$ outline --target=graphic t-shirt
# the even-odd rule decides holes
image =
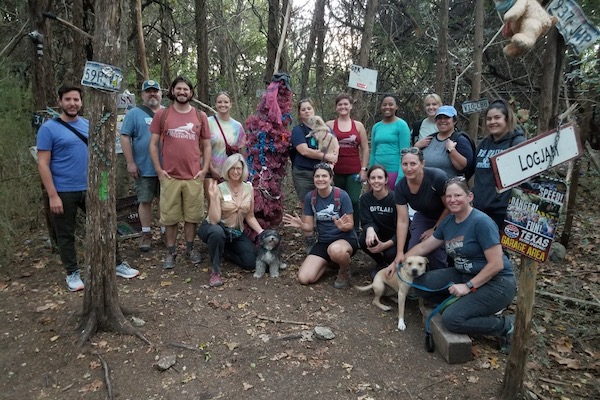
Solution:
[[[129,136],[131,141],[133,157],[136,164],[142,177],[153,177],[157,175],[152,162],[149,151],[149,147],[151,135],[149,129],[149,127],[153,119],[148,113],[138,107],[135,107],[128,111],[125,117],[120,131],[122,135]]]
[[[333,220],[335,218],[339,218],[345,214],[353,214],[352,204],[349,196],[346,191],[340,189],[340,207],[336,210],[334,198],[334,188],[326,198],[321,197],[317,192],[316,197],[315,212],[313,212],[311,201],[312,191],[308,192],[304,200],[304,209],[303,214],[313,216],[317,229],[318,237],[318,241],[324,243],[330,243],[336,240],[343,239],[356,239],[356,235],[353,229],[348,232],[344,232],[338,229]]]
[[[240,148],[244,146],[246,135],[242,124],[232,118],[227,121],[219,119],[219,123],[217,125],[216,116],[207,117],[211,135],[211,147],[212,151],[211,162],[212,166],[219,172],[227,158],[225,141],[224,141],[219,124],[229,145]]]
[[[463,222],[456,224],[454,214],[448,215],[440,224],[434,235],[437,239],[444,240],[445,244],[445,249],[448,256],[454,259],[455,268],[462,273],[476,275],[484,268],[487,263],[485,256],[484,251],[500,243],[500,239],[498,229],[494,221],[488,216],[477,209],[473,209],[467,218]],[[504,267],[498,274],[499,276],[506,275],[513,275],[512,266],[505,253],[502,254]]]
[[[162,162],[162,167],[171,177],[186,180],[192,179],[201,169],[201,152],[200,148],[202,139],[210,139],[211,135],[206,114],[193,108],[188,113],[180,113],[172,107],[159,110],[155,115],[150,126],[150,130],[152,134],[160,135]],[[169,110],[164,123],[164,129],[166,133],[161,132],[161,127],[162,115]]]

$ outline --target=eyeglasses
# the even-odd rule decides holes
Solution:
[[[417,155],[421,153],[421,151],[419,148],[415,147],[407,147],[409,148],[405,148],[401,149],[400,154],[402,156],[403,156],[408,153]]]

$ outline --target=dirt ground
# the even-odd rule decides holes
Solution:
[[[334,270],[324,276],[319,283],[304,288],[295,281],[296,272],[303,258],[303,240],[297,232],[283,228],[284,258],[288,266],[280,278],[256,278],[228,263],[223,266],[225,285],[219,288],[208,288],[209,269],[205,260],[198,268],[180,259],[173,271],[162,270],[162,247],[156,234],[153,252],[139,253],[136,239],[122,242],[123,253],[130,264],[141,271],[140,277],[128,281],[117,277],[120,304],[133,312],[129,317],[154,348],[135,337],[98,332],[91,342],[78,349],[76,328],[83,301],[83,292],[69,293],[65,288],[63,270],[57,255],[49,252],[45,230],[33,231],[24,240],[12,263],[0,271],[0,399],[107,399],[105,372],[107,368],[114,399],[497,399],[507,357],[499,352],[499,342],[489,338],[474,338],[472,362],[449,366],[438,353],[427,353],[424,348],[424,327],[415,301],[407,303],[407,331],[398,332],[396,308],[386,314],[371,304],[372,293],[333,289]],[[537,290],[574,299],[561,300],[546,294],[537,296],[525,382],[529,398],[548,399],[600,399],[600,354],[599,279],[600,233],[598,229],[600,178],[590,173],[582,177],[575,222],[567,257],[560,265],[549,262],[540,266]],[[371,263],[360,253],[352,259],[353,283],[368,283]],[[303,337],[302,333],[318,326],[329,327],[336,336],[330,340]],[[173,355],[175,364],[161,373],[158,363]]]

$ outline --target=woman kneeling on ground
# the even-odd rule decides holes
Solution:
[[[418,285],[433,289],[441,288],[452,282],[455,283],[447,289],[436,292],[427,292],[416,289],[419,295],[435,303],[441,303],[451,294],[459,299],[446,307],[442,315],[443,323],[448,330],[456,333],[489,335],[502,338],[504,343],[502,351],[507,352],[514,329],[514,315],[502,316],[494,314],[510,305],[516,293],[516,282],[511,263],[502,250],[497,226],[489,216],[471,206],[473,195],[462,176],[448,180],[445,190],[446,207],[452,212],[442,222],[434,234],[408,251],[406,257],[415,255],[423,256],[444,243],[447,254],[454,259],[454,268],[440,269],[429,271],[414,281]],[[396,265],[392,264],[387,269],[388,277],[396,273]]]
[[[259,235],[263,230],[254,215],[254,191],[251,183],[247,182],[248,176],[248,166],[242,154],[233,154],[226,159],[223,165],[221,176],[226,180],[218,185],[215,180],[210,181],[208,188],[210,202],[207,219],[202,223],[198,230],[199,237],[207,244],[212,268],[209,285],[214,287],[222,285],[220,265],[222,257],[246,270],[252,271],[255,267],[256,251],[254,243],[243,233],[244,227],[244,222]]]
[[[302,218],[297,215],[284,214],[283,221],[286,226],[299,228],[306,232],[312,232],[316,226],[317,240],[298,271],[298,279],[301,284],[308,284],[315,283],[322,275],[330,262],[336,263],[339,267],[338,275],[333,287],[340,289],[348,288],[348,271],[351,257],[358,248],[358,242],[354,229],[353,209],[349,195],[343,190],[332,187],[333,173],[331,166],[326,163],[319,163],[314,168],[313,177],[316,190],[308,192],[304,200],[304,206]]]
[[[377,164],[370,167],[367,172],[367,180],[372,190],[363,194],[360,198],[360,208],[365,211],[360,215],[361,219],[362,233],[359,238],[360,247],[376,262],[375,268],[370,271],[373,277],[378,271],[391,263],[394,259],[396,255],[396,246],[397,242],[396,231],[396,221],[397,217],[396,206],[393,195],[388,188],[388,171],[382,166]]]

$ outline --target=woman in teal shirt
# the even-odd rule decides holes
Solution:
[[[376,123],[371,130],[371,150],[369,167],[377,164],[383,165],[388,172],[389,177],[388,186],[390,190],[394,190],[396,182],[404,176],[400,167],[400,155],[401,149],[406,148],[410,146],[410,130],[407,123],[402,119],[396,116],[398,108],[398,101],[395,95],[386,95],[382,100],[381,104],[382,120]]]

